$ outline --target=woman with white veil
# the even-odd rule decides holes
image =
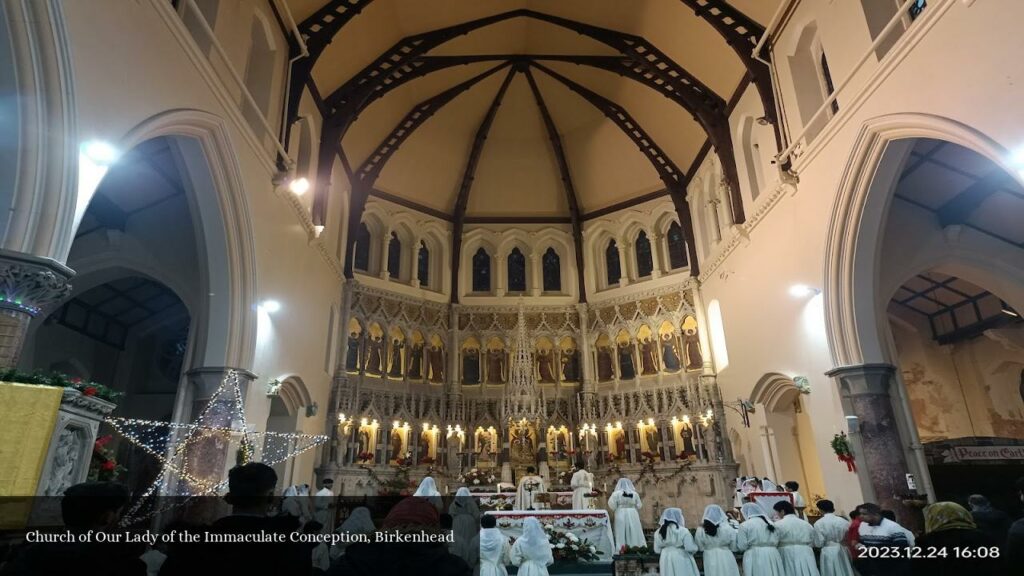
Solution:
[[[740,526],[736,539],[737,550],[743,552],[743,570],[744,576],[785,576],[785,570],[782,558],[777,548],[779,541],[779,534],[763,508],[755,503],[748,503],[743,505],[741,510],[744,520]]]
[[[365,507],[358,507],[353,510],[345,521],[340,525],[336,531],[337,534],[347,536],[332,546],[329,557],[333,560],[345,554],[346,548],[351,544],[359,541],[359,536],[373,534],[376,530],[369,509]]]
[[[507,570],[505,566],[509,561],[510,545],[507,539],[496,526],[496,520],[494,516],[486,515],[481,519],[481,529],[478,536],[479,548],[479,559],[480,563],[478,576],[508,576]]]
[[[424,477],[417,489],[413,495],[415,497],[425,498],[435,505],[439,512],[441,511],[443,504],[442,505],[441,495],[436,487],[435,481],[432,477],[428,476]]]
[[[672,507],[664,510],[654,535],[654,552],[660,554],[659,567],[661,576],[701,576],[692,554],[697,551],[697,547],[690,532],[686,529],[681,509]]]
[[[736,549],[736,530],[731,526],[727,515],[719,505],[711,504],[706,507],[702,519],[701,525],[697,528],[695,538],[697,546],[703,553],[704,576],[739,576],[739,569],[733,553]]]
[[[624,546],[629,547],[642,546],[647,545],[639,515],[639,511],[642,507],[642,502],[631,480],[623,477],[619,479],[613,492],[609,495],[608,506],[614,515],[613,529],[616,549],[621,551]]]
[[[554,563],[550,541],[536,517],[527,517],[523,524],[523,535],[517,538],[511,548],[509,556],[512,564],[519,567],[518,576],[548,576],[547,566]]]
[[[477,558],[477,551],[472,549],[475,545],[474,538],[478,533],[480,514],[478,506],[467,487],[460,487],[457,491],[454,499],[450,505],[448,510],[453,519],[453,530],[454,544],[452,552],[462,558],[471,566],[475,565]]]
[[[300,502],[299,495],[297,487],[293,485],[286,488],[282,495],[283,499],[281,503],[281,514],[294,517],[299,519],[302,524],[306,519],[303,514],[302,506]]]

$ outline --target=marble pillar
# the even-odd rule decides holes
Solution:
[[[74,271],[53,260],[0,249],[0,369],[17,366],[29,325],[33,318],[41,314],[43,310],[64,300],[71,292],[70,278],[74,276]]]
[[[920,526],[921,520],[919,512],[903,505],[897,496],[908,493],[906,474],[910,472],[904,449],[905,443],[900,435],[897,420],[890,393],[896,368],[888,364],[864,364],[833,369],[826,374],[836,380],[846,415],[856,417],[859,427],[862,454],[855,454],[859,474],[867,477],[874,499],[882,508],[894,510],[901,524],[912,529]]]

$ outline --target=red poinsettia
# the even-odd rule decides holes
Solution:
[[[98,391],[99,390],[95,387],[93,386],[89,386],[84,388],[83,393],[86,396],[93,396],[97,395]]]
[[[82,383],[82,378],[78,377],[74,377],[76,378],[71,378],[70,381],[73,384],[78,384]]]
[[[102,463],[100,467],[102,471],[107,472],[113,472],[116,467],[116,463],[111,460],[107,460]]]
[[[99,438],[95,441],[95,448],[98,449],[102,448],[112,440],[112,435],[107,435]]]

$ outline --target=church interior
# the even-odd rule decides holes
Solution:
[[[693,526],[709,503],[732,508],[740,477],[795,481],[809,503],[827,497],[843,512],[877,501],[907,524],[920,523],[920,502],[962,501],[979,492],[1013,514],[1021,507],[1012,483],[1024,473],[1024,123],[1018,112],[1024,86],[1012,57],[1024,49],[1016,24],[1024,5],[987,0],[443,0],[112,0],[0,2],[0,208],[0,365],[5,383],[61,385],[45,419],[3,417],[0,443],[18,442],[41,455],[3,464],[24,471],[0,483],[0,495],[55,495],[88,478],[117,479],[134,493],[215,494],[241,456],[273,464],[280,489],[333,481],[333,494],[348,498],[409,494],[429,475],[446,498],[466,486],[504,511],[524,475],[540,476],[549,493],[535,503],[567,509],[573,472],[590,471],[595,510],[624,476],[644,499],[640,521],[653,530],[665,508],[679,507]],[[241,433],[242,441],[190,443],[182,467],[164,455],[176,433],[145,437],[161,427],[173,431],[215,426]],[[38,401],[19,387],[5,401],[9,413]]]

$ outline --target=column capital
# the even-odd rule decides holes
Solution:
[[[888,395],[890,386],[896,371],[896,367],[886,363],[871,363],[866,364],[837,367],[825,373],[825,375],[837,379],[841,390],[847,392],[852,396],[869,395]]]
[[[46,307],[60,302],[71,293],[70,279],[76,274],[73,270],[52,259],[38,257],[23,253],[0,249],[0,307],[26,313],[35,317]]]

